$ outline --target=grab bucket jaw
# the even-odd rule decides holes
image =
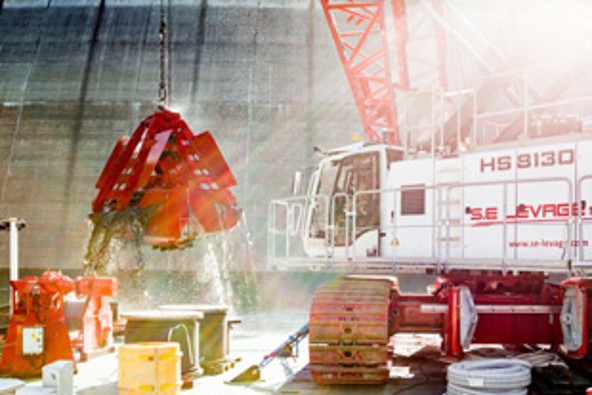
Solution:
[[[97,223],[105,213],[122,212],[131,208],[146,214],[144,225],[144,241],[160,248],[179,248],[206,234],[230,229],[236,225],[240,216],[240,210],[230,188],[236,185],[235,179],[211,134],[207,131],[195,136],[179,114],[163,109],[143,120],[130,137],[120,137],[114,148],[96,184],[98,192],[92,206],[92,219]]]

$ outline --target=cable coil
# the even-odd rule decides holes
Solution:
[[[497,395],[501,394],[510,395],[527,395],[528,390],[527,388],[531,382],[531,364],[525,361],[517,359],[503,359],[497,359],[465,361],[449,365],[447,378],[448,380],[447,395]]]

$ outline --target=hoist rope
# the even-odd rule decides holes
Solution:
[[[172,42],[172,0],[167,0],[167,29],[167,54],[167,105],[171,106],[170,105],[172,94],[172,49],[173,51]]]
[[[160,0],[160,11],[159,34],[159,88],[158,92],[159,108],[163,108],[167,103],[167,80],[168,80],[166,75],[167,71],[167,58],[165,50],[166,50],[166,33],[165,10],[164,0]]]

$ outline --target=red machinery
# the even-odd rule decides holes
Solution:
[[[239,216],[236,199],[229,189],[237,183],[209,131],[195,136],[179,114],[162,109],[141,122],[131,137],[120,137],[96,184],[98,193],[92,205],[93,219],[97,220],[102,214],[116,211],[120,212],[135,207],[146,211],[148,215],[144,241],[160,248],[180,247],[204,234],[229,229],[237,223]]]
[[[397,121],[397,113],[396,96],[393,87],[403,90],[410,90],[410,81],[406,46],[408,36],[405,0],[392,0],[392,10],[394,18],[396,56],[399,82],[393,83],[391,75],[391,68],[385,24],[385,2],[381,0],[320,0],[342,64],[355,100],[361,119],[364,125],[366,136],[369,141],[384,142],[395,145],[401,144]],[[445,61],[446,40],[442,27],[438,24],[434,23],[438,61],[437,69],[440,86],[446,90],[447,84]],[[434,11],[440,18],[444,13],[441,0],[432,0]]]
[[[436,281],[434,293],[428,294],[400,294],[395,278],[378,277],[370,278],[351,277],[324,284],[315,293],[310,316],[310,371],[315,382],[325,384],[380,384],[388,382],[392,355],[388,338],[397,333],[433,333],[442,335],[442,350],[446,355],[460,357],[470,344],[488,344],[533,345],[546,344],[574,359],[586,358],[592,338],[592,281],[588,279],[568,279],[560,285],[547,284],[543,275],[526,274],[515,276],[458,274],[445,276]]]
[[[84,328],[83,332],[84,342],[83,350],[89,352],[94,348],[112,346],[110,319],[105,316],[111,313],[110,306],[104,302],[103,296],[113,295],[116,290],[115,280],[103,278],[81,278],[75,281],[57,272],[48,271],[39,277],[26,277],[20,280],[12,281],[14,307],[0,364],[0,372],[20,377],[40,376],[43,365],[59,360],[74,360],[72,344],[66,323],[64,311],[64,295],[74,291],[89,295],[87,306],[83,315]]]
[[[384,33],[384,9],[382,1],[360,3],[324,0],[322,4],[334,39],[361,117],[369,141],[386,141],[396,145],[400,144],[397,122],[397,117],[394,92],[392,88],[389,59],[387,52],[387,42]],[[406,65],[401,68],[402,84],[408,84]],[[339,29],[341,20],[345,26],[352,26],[352,29]],[[404,51],[404,44],[398,48]],[[401,50],[400,55],[404,56],[405,52]]]
[[[110,297],[115,295],[117,291],[117,283],[114,278],[104,277],[86,277],[76,280],[76,291],[77,295],[86,296],[84,303],[84,308],[81,316],[73,317],[69,317],[80,321],[79,326],[80,330],[72,340],[73,346],[78,349],[81,354],[81,360],[85,360],[96,353],[108,352],[113,351],[113,313],[110,305],[106,297]]]

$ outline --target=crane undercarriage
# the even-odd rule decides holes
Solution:
[[[393,348],[391,337],[398,333],[425,333],[440,334],[442,338],[442,352],[448,356],[459,357],[473,344],[529,345],[536,348],[545,345],[571,359],[580,360],[591,357],[589,344],[592,340],[592,279],[572,278],[557,284],[548,284],[542,274],[525,274],[514,276],[491,274],[452,274],[438,278],[432,292],[424,294],[400,294],[396,278],[351,276],[321,285],[315,293],[310,314],[310,370],[314,381],[321,384],[382,384],[388,382]]]

